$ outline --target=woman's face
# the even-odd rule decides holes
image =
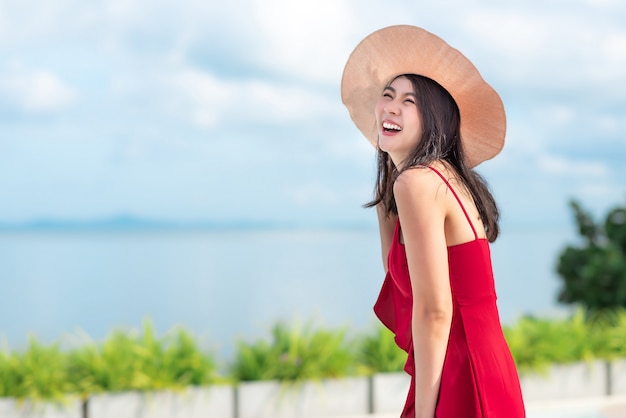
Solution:
[[[417,145],[422,135],[422,122],[421,117],[412,83],[406,77],[398,77],[384,90],[376,105],[375,111],[378,134],[378,145],[381,150],[388,153],[396,166],[407,158]]]

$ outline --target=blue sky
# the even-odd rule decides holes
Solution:
[[[88,220],[123,215],[178,221],[253,220],[303,222],[373,222],[373,215],[359,206],[370,198],[374,173],[374,151],[353,125],[340,99],[339,86],[342,69],[351,50],[367,34],[386,25],[406,23],[426,27],[466,54],[503,97],[508,116],[507,144],[501,156],[478,167],[490,183],[503,212],[503,223],[522,227],[571,224],[566,201],[573,196],[598,213],[626,200],[626,3],[617,0],[437,1],[307,0],[161,1],[0,0],[0,223],[45,219]]]

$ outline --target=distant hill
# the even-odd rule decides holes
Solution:
[[[126,215],[119,215],[114,217],[91,220],[42,219],[18,223],[0,223],[0,230],[117,230],[131,230],[198,229],[266,228],[277,226],[270,223],[242,221],[235,221],[223,222],[225,221],[183,222],[147,219]]]
[[[0,231],[83,231],[150,230],[189,230],[260,229],[291,229],[306,228],[355,229],[370,228],[371,225],[359,225],[342,222],[318,223],[276,222],[252,220],[229,220],[189,222],[147,219],[128,215],[119,215],[108,218],[89,220],[47,219],[41,219],[23,222],[9,223],[0,223]]]

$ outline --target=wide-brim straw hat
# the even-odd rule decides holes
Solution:
[[[471,168],[497,155],[503,147],[506,128],[506,118],[503,104],[497,92],[485,82],[476,67],[460,52],[435,35],[421,28],[408,25],[398,25],[384,28],[370,34],[358,44],[350,56],[344,69],[341,85],[342,101],[348,109],[351,117],[358,128],[373,145],[377,148],[378,136],[378,128],[375,121],[375,105],[385,87],[396,77],[403,74],[415,74],[427,77],[435,81],[445,88],[455,100],[460,112],[461,122],[460,128],[466,162]]]

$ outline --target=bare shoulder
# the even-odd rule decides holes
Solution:
[[[404,171],[399,175],[394,184],[394,195],[400,216],[404,218],[408,216],[433,217],[435,212],[445,212],[445,193],[441,193],[442,182],[435,172],[426,167],[417,167]]]
[[[407,245],[412,242],[414,244],[418,242],[442,242],[445,249],[445,238],[440,238],[443,236],[446,213],[445,193],[440,193],[441,182],[436,173],[426,167],[417,167],[406,170],[399,174],[394,184],[394,195],[400,221],[402,225],[402,238]]]
[[[427,167],[416,167],[404,171],[395,179],[393,190],[396,198],[400,198],[413,195],[417,195],[424,196],[424,194],[435,193],[440,185],[441,181],[435,173]]]

